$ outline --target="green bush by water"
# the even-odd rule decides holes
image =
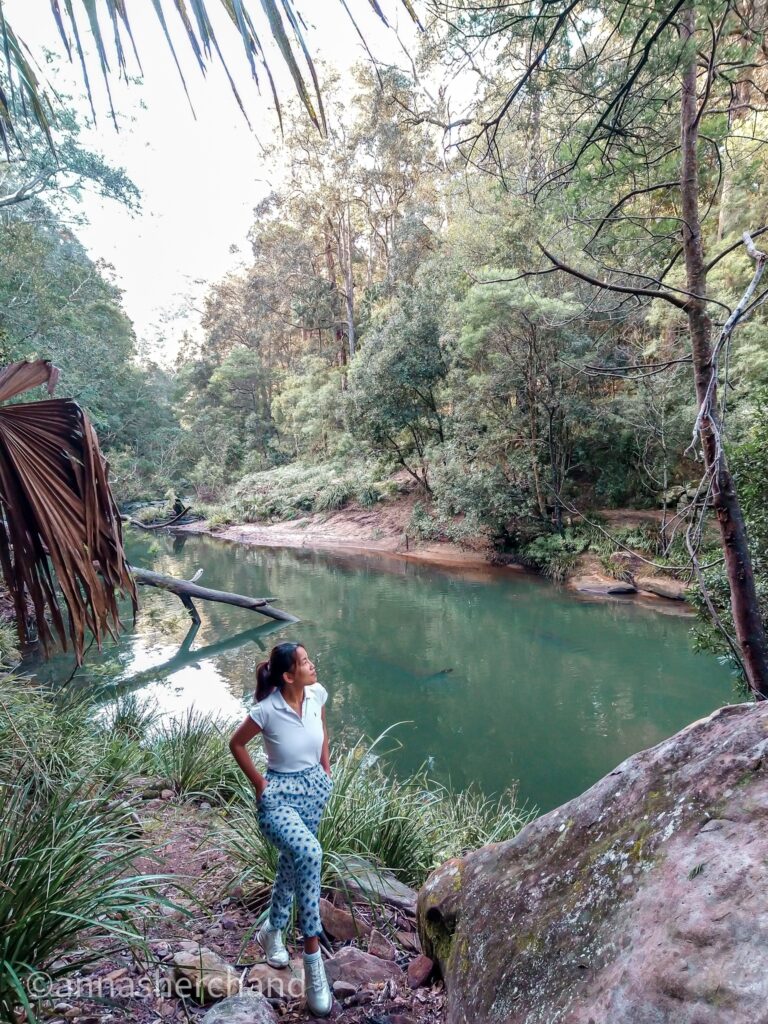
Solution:
[[[205,513],[210,525],[225,525],[231,523],[289,520],[313,513],[336,511],[352,503],[369,507],[391,495],[393,488],[378,478],[375,465],[359,462],[351,465],[328,463],[312,466],[296,463],[250,474],[234,485],[223,504],[206,508]]]
[[[153,773],[170,780],[177,795],[185,798],[202,796],[213,802],[222,802],[237,796],[241,791],[241,773],[228,748],[229,736],[235,727],[192,707],[180,716],[165,720],[150,731],[149,751]]]

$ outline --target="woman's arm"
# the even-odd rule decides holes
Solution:
[[[322,750],[320,759],[320,763],[328,775],[331,776],[329,748],[329,740],[326,723],[325,714],[325,709],[324,705],[321,709],[321,713],[324,735]]]
[[[229,748],[239,766],[256,790],[259,799],[267,785],[267,780],[255,767],[246,747],[247,743],[263,730],[249,715],[233,734],[230,740]]]

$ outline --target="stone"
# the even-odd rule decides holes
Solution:
[[[369,935],[371,930],[371,925],[366,922],[352,912],[337,906],[325,898],[320,899],[320,914],[322,925],[327,934],[339,941],[347,941]]]
[[[338,980],[333,983],[332,988],[334,995],[340,1000],[355,994],[358,988],[352,983],[342,980]]]
[[[660,493],[658,504],[661,507],[675,505],[683,498],[687,496],[687,490],[685,486],[675,485]]]
[[[275,968],[265,962],[254,965],[248,973],[247,979],[248,984],[255,987],[264,997],[292,1000],[304,997],[304,973],[302,957],[291,958],[289,965],[284,968]]]
[[[135,776],[126,780],[123,787],[125,789],[145,789],[155,785],[155,781],[153,778],[145,776]]]
[[[427,983],[434,973],[436,965],[433,959],[423,954],[421,954],[409,963],[407,971],[407,978],[408,984],[411,989],[415,989],[421,987]]]
[[[175,793],[173,789],[167,788],[160,791],[160,799],[164,801],[170,801],[174,799]]]
[[[337,855],[339,878],[334,887],[348,898],[350,894],[356,896],[390,904],[411,914],[415,914],[417,892],[398,880],[388,869],[376,867],[371,861],[356,854]]]
[[[198,947],[196,943],[183,943],[197,948],[182,948],[172,956],[172,961],[177,981],[186,980],[199,1002],[205,1002],[230,996],[240,991],[241,983],[241,976],[236,970],[225,962],[218,954],[203,946]]]
[[[438,961],[446,986],[446,1024],[604,1024],[753,1024],[765,1020],[768,932],[764,878],[768,849],[768,702],[724,707],[654,747],[630,757],[581,796],[531,822],[512,840],[492,844],[441,865],[426,881],[419,893],[418,926],[425,953]],[[711,819],[722,826],[703,828]]]
[[[203,1016],[201,1024],[277,1024],[279,1019],[271,1005],[264,997],[256,993],[244,993],[221,1001]]]
[[[638,591],[651,594],[671,600],[685,601],[687,586],[685,582],[667,577],[636,576],[634,581]]]
[[[422,949],[418,934],[417,933],[403,930],[398,930],[395,934],[396,941],[405,949],[411,952],[421,953]]]
[[[397,951],[395,946],[389,938],[377,929],[373,929],[369,937],[367,950],[370,954],[386,960],[395,960],[397,955]]]
[[[101,983],[112,983],[125,977],[128,975],[128,968],[122,967],[123,968],[118,968],[100,977]]]
[[[331,986],[335,981],[342,980],[353,985],[358,989],[369,983],[384,982],[391,980],[398,984],[404,982],[404,971],[394,963],[369,954],[351,946],[346,946],[325,962],[326,975]]]
[[[724,827],[727,823],[725,821],[713,818],[704,823],[698,831],[701,833],[717,831]]]
[[[577,592],[601,596],[611,596],[633,594],[638,590],[633,583],[594,576],[587,576],[580,578],[575,578],[570,584],[571,588]]]

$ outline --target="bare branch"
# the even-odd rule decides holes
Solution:
[[[665,300],[679,309],[686,310],[688,305],[687,300],[682,299],[670,292],[633,286],[626,286],[600,280],[561,261],[547,250],[541,243],[537,243],[542,252],[557,269],[599,288],[610,291]]]

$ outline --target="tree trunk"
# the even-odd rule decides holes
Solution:
[[[347,332],[350,362],[354,359],[356,349],[354,287],[353,251],[351,217],[349,202],[346,206],[346,213],[342,220],[342,232],[344,256],[345,300],[347,320]]]
[[[730,592],[733,622],[749,685],[758,698],[768,698],[768,654],[755,586],[744,521],[734,484],[723,452],[718,450],[718,430],[716,396],[713,391],[708,415],[702,417],[700,433],[706,470],[712,474],[712,495],[719,528]],[[698,128],[697,75],[695,47],[691,45],[682,82],[681,117],[681,188],[683,219],[683,243],[688,292],[700,298],[689,299],[687,307],[697,399],[702,408],[711,384],[713,356],[710,321],[705,300],[707,282],[698,205]],[[680,32],[683,43],[691,42],[695,34],[695,9],[693,4],[683,12]]]

